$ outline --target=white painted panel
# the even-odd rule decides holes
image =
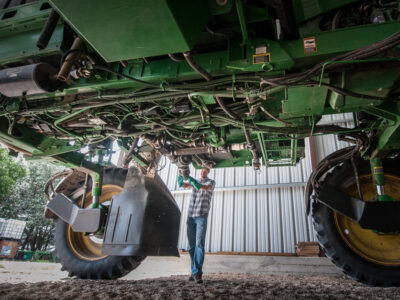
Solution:
[[[268,210],[268,189],[258,189],[257,192],[257,209],[256,213],[257,219],[257,225],[256,223],[257,229],[257,252],[269,252],[269,237],[270,233],[269,233]]]
[[[254,189],[246,191],[245,208],[245,228],[246,232],[245,239],[246,243],[245,244],[245,252],[256,252],[257,250],[257,195],[257,191],[258,190]]]
[[[211,252],[215,252],[222,251],[222,234],[223,234],[222,230],[224,199],[224,193],[216,193],[213,198],[212,203],[211,201],[212,207],[212,211],[210,211],[208,227],[210,227],[211,232],[210,233],[210,243],[209,247]]]
[[[283,252],[287,253],[291,253],[295,251],[294,230],[293,218],[292,207],[292,197],[290,188],[281,188],[281,206],[282,222],[283,244]]]
[[[282,234],[282,230],[281,219],[282,218],[280,206],[280,200],[279,189],[269,189],[268,192],[268,201],[269,213],[268,220],[269,218],[270,238],[270,247],[269,252],[279,253],[283,252]]]
[[[222,242],[222,251],[235,251],[233,245],[234,227],[234,204],[235,192],[224,192],[224,197],[223,201],[224,209],[223,207],[222,226],[222,234],[221,238]]]
[[[274,184],[279,183],[278,167],[271,167],[267,169],[267,183],[270,184]]]
[[[245,221],[245,215],[246,205],[245,203],[246,191],[235,191],[234,213],[233,242],[235,251],[241,252],[245,251],[245,238],[246,234]]]
[[[294,219],[295,242],[296,243],[308,240],[308,229],[307,220],[304,214],[305,209],[304,204],[304,193],[303,188],[299,187],[293,187],[292,190],[293,211]]]

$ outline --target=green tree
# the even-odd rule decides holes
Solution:
[[[18,183],[18,181],[26,176],[26,169],[21,160],[16,160],[12,158],[9,154],[7,149],[0,148],[0,217],[9,218],[18,218],[18,210],[10,199],[10,195],[12,194],[13,190]]]
[[[33,251],[40,250],[45,250],[51,243],[53,239],[53,221],[44,218],[43,214],[45,206],[47,202],[43,189],[45,184],[53,174],[64,169],[45,162],[28,162],[27,167],[27,175],[18,181],[13,190],[12,194],[8,197],[8,201],[14,206],[13,214],[9,214],[7,217],[16,218],[27,222],[21,244],[21,249],[29,249]]]

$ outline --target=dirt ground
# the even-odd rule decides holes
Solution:
[[[102,281],[69,279],[64,279],[53,282],[49,281],[32,283],[0,283],[0,299],[141,299],[268,299],[400,299],[400,288],[375,288],[367,287],[344,277],[293,275],[261,275],[239,274],[212,274],[204,276],[204,284],[199,284],[187,281],[187,276],[175,276],[135,281],[129,280]]]

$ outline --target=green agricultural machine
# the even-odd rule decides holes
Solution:
[[[349,276],[368,285],[385,286],[400,286],[400,101],[400,1],[394,0],[136,0],[0,0],[0,141],[13,153],[20,152],[28,159],[40,159],[64,165],[71,169],[54,175],[44,189],[49,200],[45,215],[56,220],[56,252],[61,263],[71,276],[96,279],[117,278],[136,268],[147,255],[178,255],[177,243],[180,220],[180,212],[171,194],[157,174],[159,160],[164,155],[178,166],[179,173],[186,179],[189,175],[189,166],[215,168],[251,166],[257,171],[262,164],[271,167],[294,165],[305,156],[305,137],[333,133],[350,145],[328,156],[315,167],[306,188],[305,199],[307,214],[311,213],[319,242],[332,262]],[[322,115],[353,112],[354,128],[318,124]],[[115,141],[125,153],[118,168],[110,163]]]

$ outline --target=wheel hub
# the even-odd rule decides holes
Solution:
[[[68,224],[67,231],[68,243],[75,254],[79,257],[84,260],[92,261],[104,259],[108,255],[102,255],[103,236],[90,234],[90,235],[80,232],[74,232]],[[123,189],[121,186],[108,184],[102,186],[102,192],[98,202],[103,205],[107,205],[111,200],[113,196],[120,193]],[[91,203],[92,196],[91,191],[86,194],[84,208],[89,207]],[[79,206],[81,201],[79,201],[78,204]]]

